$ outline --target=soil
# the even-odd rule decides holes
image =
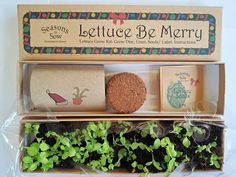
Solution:
[[[191,148],[193,146],[208,144],[215,141],[217,142],[217,148],[214,148],[214,151],[221,155],[220,148],[222,144],[220,136],[222,135],[223,128],[211,125],[211,133],[208,139],[205,141],[198,143],[191,137],[189,139],[191,143],[190,148],[186,148],[182,145],[182,139],[177,138],[175,134],[169,133],[168,136],[175,145],[175,150],[179,151],[184,152],[190,157],[191,161],[186,165],[186,169],[189,170],[197,168],[198,169],[209,169],[210,162],[203,159],[209,158],[211,154],[207,152],[202,153],[202,157],[196,152],[196,148]],[[64,132],[69,132],[75,129],[72,125],[74,124],[68,122],[64,123],[58,123],[53,125],[46,124],[44,123],[40,125],[39,132],[36,138],[43,138],[48,145],[53,146],[56,142],[55,138],[50,137],[46,137],[45,134],[47,131],[52,130],[57,131],[60,135]],[[128,132],[124,136],[130,143],[135,142],[141,142],[147,145],[153,145],[155,139],[149,135],[144,138],[140,134],[135,131]],[[136,160],[138,164],[141,164],[145,166],[146,163],[152,161],[152,157],[151,153],[146,150],[142,150],[138,148],[133,151],[137,158]],[[165,163],[164,160],[164,154],[166,154],[166,150],[160,146],[159,149],[153,152],[155,161],[159,162],[161,164]],[[55,166],[58,168],[72,168],[76,165],[70,157],[65,160],[60,159],[61,163]],[[133,161],[129,161],[126,159],[121,159],[121,168],[124,168],[131,172],[133,169],[131,165]],[[113,132],[108,135],[107,139],[110,145],[113,145],[113,139],[119,138],[119,134]],[[85,161],[88,163],[93,160],[97,160],[100,159],[101,155],[95,152],[90,154],[89,158]],[[114,164],[118,159],[118,153],[121,148],[120,146],[116,146],[114,149],[115,158],[114,156]],[[152,165],[147,167],[150,172],[153,173],[160,172]],[[97,142],[102,143],[105,141],[100,138],[97,138]],[[86,142],[82,142],[82,146],[86,146]],[[182,134],[186,133],[185,132],[184,128],[181,133]],[[136,172],[143,172],[141,171],[136,168]],[[180,163],[183,159],[179,159]]]
[[[54,167],[59,168],[70,169],[75,167],[75,163],[73,162],[72,158],[68,158],[62,161],[57,165]]]

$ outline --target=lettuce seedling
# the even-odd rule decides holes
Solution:
[[[160,137],[161,128],[157,122],[152,121],[136,124],[132,122],[123,121],[114,123],[108,122],[90,122],[80,128],[71,130],[67,132],[61,133],[51,130],[46,132],[38,138],[39,131],[41,124],[35,123],[32,124],[28,123],[25,124],[25,133],[31,141],[27,147],[24,148],[24,154],[22,160],[22,169],[30,172],[39,169],[46,171],[57,166],[69,159],[72,163],[85,165],[94,169],[106,172],[124,165],[123,162],[129,162],[131,167],[132,172],[142,172],[139,176],[147,176],[154,171],[163,171],[165,176],[169,176],[180,163],[188,163],[192,157],[190,152],[195,152],[195,155],[203,161],[206,166],[211,166],[215,168],[221,168],[221,157],[217,155],[217,142],[214,141],[204,145],[197,145],[193,141],[192,135],[196,132],[199,134],[204,133],[204,130],[200,127],[184,122],[173,123],[172,131],[163,137]],[[145,155],[149,156],[143,162],[142,159]],[[54,144],[49,142],[50,138],[54,140]],[[206,153],[210,157],[205,157]],[[178,144],[174,143],[182,142]]]

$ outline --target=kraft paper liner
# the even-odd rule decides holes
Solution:
[[[104,111],[105,107],[105,94],[104,71],[103,66],[99,65],[37,65],[31,68],[29,79],[30,81],[29,86],[31,103],[34,108],[40,111]]]

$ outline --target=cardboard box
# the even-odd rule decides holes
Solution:
[[[127,61],[131,60],[136,61],[219,61],[221,52],[221,27],[222,9],[218,7],[201,7],[141,6],[137,6],[83,5],[18,5],[19,39],[20,60],[28,60],[32,61],[43,60],[51,60],[55,61],[62,60],[69,61],[74,60],[123,61]]]
[[[218,7],[198,7],[136,6],[82,5],[18,5],[19,50],[20,58],[18,64],[18,85],[17,89],[18,101],[18,115],[21,115],[21,136],[23,123],[28,122],[93,121],[121,121],[125,120],[136,121],[156,120],[163,121],[185,121],[189,119],[194,121],[218,123],[223,124],[225,84],[225,65],[221,61],[221,41],[222,9]],[[147,98],[143,106],[137,112],[130,114],[116,114],[106,109],[106,111],[89,111],[83,112],[78,110],[71,112],[46,110],[48,111],[30,110],[32,101],[30,97],[27,77],[29,66],[44,64],[53,66],[76,65],[84,66],[103,65],[106,83],[112,75],[121,72],[133,72],[143,79],[147,88]],[[186,108],[179,110],[168,107],[164,101],[166,84],[171,80],[175,80],[174,76],[166,77],[171,73],[167,68],[178,67],[189,68],[193,67],[200,68],[202,81],[198,90],[187,89],[195,93],[188,103],[202,101],[203,111],[190,111]],[[51,173],[60,172],[78,173],[82,172],[78,170],[55,169]],[[224,132],[221,134],[222,145],[220,151],[224,156]],[[121,169],[117,173],[127,173]],[[196,75],[196,71],[191,74]]]

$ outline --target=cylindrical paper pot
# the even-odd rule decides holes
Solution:
[[[35,109],[42,111],[95,111],[100,111],[105,110],[105,81],[104,70],[103,66],[97,65],[87,66],[89,65],[37,65],[32,69],[30,81],[30,85],[31,101]]]

